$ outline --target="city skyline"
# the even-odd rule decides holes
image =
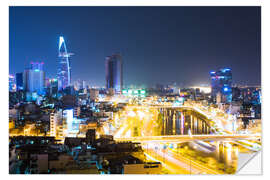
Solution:
[[[260,43],[260,7],[175,7],[171,8],[165,7],[82,7],[75,8],[62,7],[10,7],[10,73],[15,74],[23,71],[31,61],[43,61],[46,77],[56,77],[58,57],[57,50],[59,36],[63,34],[69,51],[76,54],[71,58],[72,80],[83,79],[94,85],[105,86],[105,69],[104,65],[106,56],[120,51],[123,58],[123,72],[124,86],[133,84],[151,86],[157,83],[176,83],[185,86],[203,83],[210,84],[209,71],[225,67],[231,68],[233,72],[233,83],[253,85],[260,85],[261,80]],[[53,20],[46,20],[57,14],[59,15]],[[29,43],[24,43],[27,38]],[[128,12],[128,16],[123,16]],[[37,21],[40,17],[42,21]],[[50,27],[46,30],[45,26]]]
[[[10,16],[9,29],[9,92],[8,96],[9,174],[165,174],[214,175],[263,174],[262,166],[252,167],[252,173],[245,170],[256,158],[258,162],[262,162],[262,113],[261,60],[260,7],[9,7]]]

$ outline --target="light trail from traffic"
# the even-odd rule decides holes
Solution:
[[[232,134],[228,134],[224,135],[191,135],[193,136],[187,135],[179,135],[159,136],[148,136],[140,137],[120,138],[115,138],[116,141],[124,141],[143,142],[159,142],[164,143],[175,142],[175,143],[191,141],[197,140],[218,141],[226,141],[241,140],[245,139],[254,140],[260,139],[261,137],[260,135],[254,134],[250,135],[236,134],[230,135]]]

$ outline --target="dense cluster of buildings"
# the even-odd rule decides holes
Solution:
[[[57,140],[53,137],[18,136],[10,138],[9,168],[10,174],[89,174],[149,174],[158,174],[161,170],[161,164],[158,162],[153,162],[145,161],[145,157],[142,149],[139,144],[128,142],[115,142],[112,136],[102,136],[97,139],[96,137],[95,130],[89,130],[84,138],[73,137],[65,138],[65,142],[63,144],[59,144]]]

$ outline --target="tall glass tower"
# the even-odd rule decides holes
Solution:
[[[71,72],[70,61],[69,59],[71,55],[73,55],[72,53],[68,53],[67,50],[65,42],[64,37],[60,36],[59,39],[59,50],[58,48],[59,53],[58,58],[59,56],[59,61],[57,73],[58,86],[58,90],[64,90],[66,87],[70,86],[71,80]]]
[[[109,89],[115,89],[113,90],[117,93],[121,93],[122,88],[123,84],[123,68],[122,59],[121,55],[117,54],[114,54],[111,56],[106,57],[105,65],[106,71],[106,88]]]
[[[45,78],[45,73],[43,69],[43,67],[44,63],[42,61],[41,63],[37,62],[31,62],[31,66],[30,68],[25,70],[23,76],[23,80],[24,88],[26,91],[27,92],[31,92],[31,93],[35,92],[40,95],[44,94]]]

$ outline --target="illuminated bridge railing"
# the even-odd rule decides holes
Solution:
[[[242,134],[238,134],[230,135],[232,134],[228,135],[191,135],[193,136],[187,135],[179,135],[159,136],[149,136],[139,137],[119,138],[113,138],[117,141],[123,141],[142,142],[165,142],[163,143],[170,142],[181,142],[190,141],[207,140],[220,141],[247,140],[259,140],[261,139],[261,135],[257,134],[244,135]]]

